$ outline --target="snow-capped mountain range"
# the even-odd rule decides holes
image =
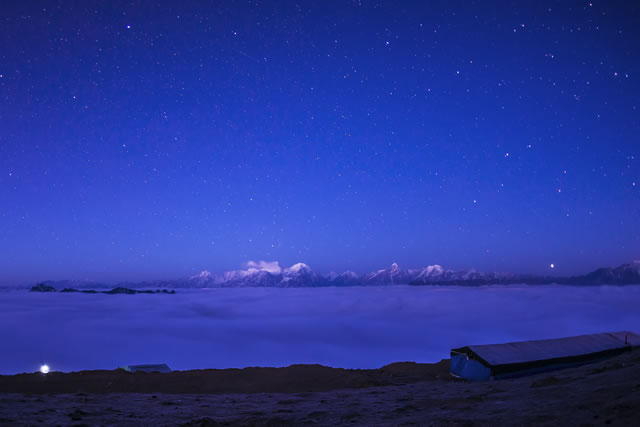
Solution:
[[[303,263],[297,263],[287,268],[281,268],[277,262],[273,263],[249,263],[247,270],[237,270],[225,272],[222,276],[215,276],[208,272],[204,272],[194,277],[202,282],[201,277],[205,274],[207,278],[204,284],[208,287],[304,287],[320,285],[326,283],[326,278],[312,271],[310,267]],[[194,280],[193,276],[190,280]]]
[[[222,287],[300,287],[345,286],[414,285],[444,285],[475,286],[491,284],[550,284],[591,285],[610,284],[617,285],[640,284],[640,260],[613,268],[601,268],[585,275],[566,277],[556,277],[525,275],[516,275],[509,273],[479,272],[475,270],[454,271],[446,269],[439,265],[432,265],[417,269],[401,269],[395,262],[388,268],[375,271],[367,274],[359,275],[352,271],[322,275],[312,271],[310,267],[303,263],[297,263],[289,267],[282,268],[278,262],[251,261],[246,264],[247,269],[227,271],[220,275],[205,271],[190,277],[176,280],[129,283],[120,283],[116,285],[131,288],[199,288]],[[48,281],[43,283],[61,289],[66,287],[81,288],[101,288],[109,286],[94,282]]]
[[[325,276],[313,272],[309,266],[303,263],[298,263],[286,268],[282,268],[276,263],[263,263],[251,263],[247,269],[230,271],[218,276],[206,271],[189,278],[189,282],[200,287],[299,287],[322,286],[364,286],[406,284],[419,282],[432,283],[480,279],[489,281],[501,277],[507,277],[507,274],[500,275],[493,273],[480,273],[473,270],[458,272],[444,269],[441,265],[433,265],[418,269],[401,270],[395,262],[388,268],[362,275],[359,275],[352,271],[348,271],[341,273],[331,273]]]

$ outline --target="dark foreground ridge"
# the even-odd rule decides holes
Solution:
[[[137,294],[176,294],[175,290],[169,290],[165,289],[157,290],[137,290],[121,287],[117,287],[107,291],[87,290],[79,290],[71,288],[65,288],[60,291],[62,293],[73,293],[80,292],[78,293],[97,294],[97,293],[110,295],[117,294],[126,294],[130,295]],[[41,283],[32,287],[30,291],[33,292],[57,292],[56,288]]]
[[[128,372],[122,369],[85,371],[67,373],[51,372],[45,375],[38,372],[6,376],[0,376],[0,393],[16,392],[21,393],[121,393],[126,392],[149,393],[153,392],[172,393],[232,393],[295,392],[327,391],[337,389],[370,387],[420,381],[449,379],[449,360],[444,360],[435,364],[396,363],[377,369],[368,370],[333,368],[320,365],[294,365],[282,368],[254,367],[239,369],[215,369],[180,371],[165,373]]]
[[[368,426],[429,425],[433,426],[560,425],[636,425],[640,415],[640,352],[633,351],[601,362],[529,377],[483,382],[466,382],[448,377],[448,360],[432,365],[409,363],[392,364],[377,370],[347,370],[305,365],[282,368],[257,368],[176,372],[169,374],[130,374],[118,371],[99,371],[49,375],[29,374],[0,377],[0,425],[123,425],[244,426],[351,425]]]

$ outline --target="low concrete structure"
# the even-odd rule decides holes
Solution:
[[[170,368],[165,364],[148,364],[146,365],[128,365],[120,368],[126,371],[136,373],[134,372],[159,373],[167,373],[172,372]]]

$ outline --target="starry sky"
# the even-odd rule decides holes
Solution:
[[[438,263],[448,268],[547,274],[573,274],[640,258],[640,54],[640,6],[624,1],[172,1],[52,1],[2,2],[0,13],[0,283],[53,279],[134,280],[180,277],[206,269],[216,272],[242,267],[248,260],[279,261],[283,266],[303,261],[319,272],[351,270],[361,273],[397,263],[407,269]]]

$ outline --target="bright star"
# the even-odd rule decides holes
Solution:
[[[550,264],[550,268],[553,269],[555,268],[555,266],[552,262],[552,264]]]
[[[45,364],[40,367],[40,372],[44,374],[45,374],[49,373],[50,369],[48,365]]]

